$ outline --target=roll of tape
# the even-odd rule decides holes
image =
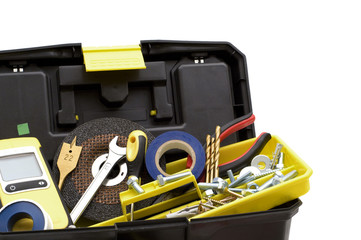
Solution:
[[[169,150],[174,149],[179,149],[184,151],[188,153],[191,157],[193,161],[190,170],[197,179],[202,173],[205,165],[205,153],[203,148],[200,142],[196,138],[189,134],[181,131],[170,131],[160,135],[150,144],[146,153],[146,167],[151,177],[155,180],[157,179],[157,175],[169,176],[160,166],[159,161],[163,154]]]
[[[12,232],[14,226],[16,222],[22,219],[27,218],[32,220],[33,224],[32,230],[45,230],[53,228],[52,222],[49,215],[44,211],[40,205],[33,201],[29,200],[16,200],[18,201],[11,202],[0,209],[0,232]],[[27,228],[23,230],[28,230]]]

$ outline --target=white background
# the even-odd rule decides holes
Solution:
[[[313,168],[314,173],[310,180],[312,189],[302,198],[303,204],[292,220],[290,239],[359,239],[360,215],[359,180],[358,175],[360,167],[360,122],[361,38],[360,34],[361,8],[357,1],[208,1],[115,1],[83,2],[62,0],[58,2],[46,1],[8,1],[0,3],[0,50],[65,43],[80,42],[85,46],[105,46],[131,44],[138,44],[140,40],[154,39],[228,41],[247,55],[253,110],[257,118],[256,123],[257,135],[264,130],[279,136],[303,159]]]

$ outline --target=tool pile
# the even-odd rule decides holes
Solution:
[[[153,219],[186,217],[190,219],[223,215],[234,212],[239,213],[258,210],[267,210],[270,204],[257,208],[249,208],[248,198],[257,204],[263,196],[257,199],[265,190],[278,185],[284,185],[289,181],[297,177],[300,173],[291,155],[286,155],[281,144],[268,133],[263,133],[257,138],[246,141],[247,149],[235,157],[223,156],[234,152],[237,147],[231,146],[220,147],[221,141],[234,132],[240,130],[254,122],[254,115],[249,115],[234,121],[222,127],[217,126],[214,136],[207,135],[204,147],[198,140],[188,133],[177,131],[166,132],[149,142],[147,135],[153,138],[149,133],[145,133],[140,126],[122,119],[105,119],[85,124],[73,132],[83,133],[78,129],[87,129],[88,125],[95,126],[97,122],[110,121],[137,127],[118,146],[120,136],[115,134],[111,138],[104,138],[107,143],[107,154],[99,151],[92,155],[87,154],[87,139],[81,134],[75,136],[72,132],[67,139],[73,138],[70,144],[64,142],[56,156],[57,160],[54,164],[59,182],[59,186],[68,206],[72,209],[70,216],[72,223],[81,226],[108,226],[118,222],[133,221],[139,219]],[[116,207],[119,211],[112,211],[116,216],[106,218],[100,213],[101,217],[87,214],[83,216],[83,221],[77,222],[93,201],[97,201],[98,194],[108,194],[100,191],[110,187],[119,197],[119,201],[112,204],[105,203],[112,208]],[[74,206],[68,199],[69,192],[61,187],[79,181],[78,171],[85,168],[77,162],[88,162],[88,177],[93,178],[86,186],[82,186],[82,194]],[[159,163],[163,155],[170,150],[182,150],[189,154],[188,158],[175,161],[167,164],[166,168]],[[273,144],[277,144],[272,154],[268,150]],[[89,132],[86,132],[87,137],[99,137]],[[78,146],[76,141],[83,138],[83,143]],[[125,183],[127,187],[113,188]],[[188,169],[181,168],[185,162]],[[79,186],[88,182],[80,181]],[[100,148],[95,144],[92,149]],[[105,132],[98,128],[96,132]],[[281,203],[276,200],[273,205]],[[270,200],[278,194],[274,193]],[[87,215],[92,217],[87,221]],[[254,196],[253,201],[250,196]]]
[[[297,198],[309,190],[309,178],[313,171],[278,137],[264,131],[256,138],[245,55],[228,42],[142,41],[140,45],[122,47],[84,48],[79,44],[73,44],[12,51],[0,53],[0,94],[4,99],[0,104],[1,119],[0,146],[0,238],[15,239],[19,236],[30,240],[51,238],[56,240],[71,239],[168,239],[170,234],[177,239],[214,239],[224,236],[237,237],[240,230],[254,239],[265,239],[262,235],[258,238],[256,230],[272,224],[273,240],[287,237],[290,218],[302,202]],[[260,211],[271,222],[258,217]],[[42,231],[61,228],[61,231]],[[275,224],[281,224],[273,230]]]

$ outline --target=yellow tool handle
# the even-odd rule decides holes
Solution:
[[[143,131],[139,130],[134,130],[136,131],[131,132],[129,136],[128,135],[127,147],[127,151],[126,153],[129,176],[134,176],[139,177],[140,172],[142,167],[145,160],[145,156],[147,148],[147,137],[145,133]]]

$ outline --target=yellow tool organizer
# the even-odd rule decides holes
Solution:
[[[281,171],[284,175],[293,170],[297,170],[298,174],[296,178],[287,181],[234,201],[189,218],[189,221],[193,219],[254,212],[267,210],[299,197],[308,192],[309,188],[309,179],[312,174],[312,169],[284,142],[277,136],[273,135],[260,154],[271,156],[278,142],[283,145],[282,151],[284,154],[284,160],[285,168]],[[197,196],[202,199],[201,193],[196,183],[195,176],[191,175],[180,180],[169,183],[163,186],[159,186],[157,180],[141,186],[146,192],[142,194],[138,194],[134,190],[130,190],[120,193],[120,196],[123,212],[126,213],[126,206],[139,201],[158,195],[189,183],[193,182],[195,189],[180,196],[134,212],[134,219],[144,218],[151,215],[157,214],[147,219],[157,219],[166,218],[167,214],[176,212],[187,207],[199,205],[199,200],[195,201]],[[255,138],[247,140],[220,148],[220,153],[221,157],[220,162],[224,163],[238,157],[254,143]],[[181,171],[185,167],[187,159],[185,158],[174,162],[167,164],[167,173],[175,173]],[[129,221],[131,214],[126,214],[117,218],[94,225],[91,227],[102,226],[110,226],[115,223]],[[253,181],[260,186],[274,176],[268,175]],[[216,195],[211,199],[220,200],[229,195],[225,193]],[[239,188],[245,188],[246,184],[236,187]],[[159,213],[162,209],[172,209],[163,212]],[[225,180],[230,183],[229,179]],[[202,200],[203,203],[207,201]]]
[[[144,189],[144,193],[138,194],[134,189],[130,189],[119,194],[122,208],[123,215],[117,218],[112,219],[98,224],[93,225],[90,227],[106,226],[110,226],[117,222],[124,222],[130,220],[131,215],[127,213],[126,207],[132,204],[152,197],[157,196],[170,191],[189,184],[193,184],[195,188],[191,190],[182,195],[144,208],[134,212],[134,219],[144,218],[144,217],[152,215],[164,210],[173,208],[182,204],[192,201],[196,199],[202,199],[201,191],[198,187],[197,182],[194,176],[191,174],[176,181],[167,183],[161,187],[158,183],[158,181],[154,181],[140,186]],[[190,170],[185,170],[181,172],[190,172]]]
[[[237,214],[261,211],[265,211],[282,204],[297,198],[307,193],[310,187],[309,183],[309,179],[312,174],[312,169],[292,150],[277,136],[273,135],[271,139],[265,146],[260,154],[271,156],[278,142],[283,145],[282,152],[284,152],[284,160],[285,168],[281,171],[284,175],[293,170],[297,170],[298,176],[295,178],[253,194],[218,207],[192,217],[190,219],[202,218],[226,215]],[[221,163],[224,163],[238,157],[254,143],[255,138],[226,146],[220,149]],[[167,165],[167,173],[170,169],[171,172],[177,171],[188,159],[182,159]],[[200,201],[195,201],[171,210],[171,212],[175,212],[183,208],[198,205]],[[260,186],[274,176],[268,175],[256,180],[254,182]],[[229,195],[226,194],[218,194],[211,198],[219,201]],[[169,211],[153,216],[151,219],[165,218]],[[242,185],[236,188],[246,188],[246,184]],[[226,180],[230,183],[229,179]]]

